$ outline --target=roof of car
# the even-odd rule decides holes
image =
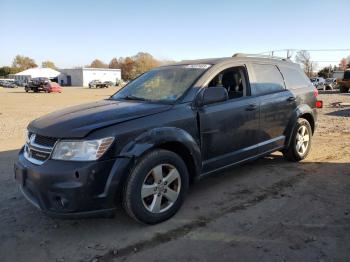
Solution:
[[[213,58],[200,59],[192,60],[184,60],[170,65],[178,65],[199,64],[207,64],[214,65],[226,62],[233,61],[259,62],[276,64],[280,64],[297,65],[291,61],[292,60],[276,57],[263,56],[251,55],[240,54],[236,54],[231,57]]]

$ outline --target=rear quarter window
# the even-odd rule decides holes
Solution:
[[[261,95],[273,93],[285,90],[285,88],[284,81],[280,72],[276,66],[275,65],[259,64],[252,64],[251,66],[254,71],[255,77],[255,79],[251,80],[251,91],[252,95]]]
[[[302,71],[290,67],[280,66],[279,67],[279,68],[282,73],[285,80],[286,85],[287,89],[296,89],[305,87],[309,85],[310,85],[310,81]]]

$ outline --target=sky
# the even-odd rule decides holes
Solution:
[[[130,0],[126,1],[100,0],[61,0],[57,1],[47,0],[0,0],[0,22],[1,26],[0,53],[0,66],[10,65],[17,54],[31,57],[39,64],[46,60],[52,60],[59,68],[66,68],[86,65],[96,58],[100,59],[107,63],[114,57],[132,56],[141,51],[150,53],[158,59],[177,60],[230,56],[235,53],[259,53],[271,50],[288,49],[350,49],[350,28],[349,24],[350,4],[349,0],[284,0],[222,0],[200,0],[152,0],[142,1]],[[337,64],[340,59],[350,55],[350,50],[333,52],[310,52],[312,59],[318,61],[319,67],[331,64]],[[274,55],[285,56],[285,51]]]

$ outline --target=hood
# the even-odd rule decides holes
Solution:
[[[37,119],[31,122],[28,127],[28,131],[44,136],[58,138],[82,138],[92,131],[99,128],[105,127],[138,118],[162,112],[171,108],[171,105],[147,103],[136,101],[125,101],[104,100],[71,107],[48,114]]]

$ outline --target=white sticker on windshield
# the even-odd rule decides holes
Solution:
[[[212,66],[208,64],[193,64],[191,65],[186,65],[185,68],[189,68],[200,69],[206,69]]]

